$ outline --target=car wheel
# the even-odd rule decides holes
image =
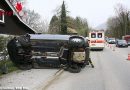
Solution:
[[[85,68],[87,64],[88,66],[89,64],[89,62],[87,61],[82,64],[80,64],[78,65],[82,68]]]
[[[68,71],[72,73],[79,73],[81,71],[81,67],[75,64],[76,65],[72,65],[72,66],[68,68]]]
[[[27,37],[23,36],[24,37],[19,37],[17,38],[21,45],[25,47],[31,46],[30,45],[30,43]]]
[[[103,49],[99,49],[102,51],[103,51]]]

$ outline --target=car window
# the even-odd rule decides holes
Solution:
[[[96,38],[96,33],[91,33],[91,38]]]
[[[102,33],[98,33],[98,38],[102,38]]]
[[[120,40],[117,42],[122,43],[128,43],[124,40]]]
[[[115,40],[115,38],[109,38],[109,40]]]

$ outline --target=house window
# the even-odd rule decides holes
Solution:
[[[0,9],[0,23],[4,23],[5,22],[4,19],[4,10],[2,9]]]

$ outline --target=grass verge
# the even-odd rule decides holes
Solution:
[[[7,74],[8,73],[18,70],[18,68],[13,64],[11,60],[5,60],[7,61],[2,60],[4,61],[0,61],[0,76],[3,75],[3,68],[6,63],[7,70]]]

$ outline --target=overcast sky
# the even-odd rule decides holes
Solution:
[[[95,27],[101,24],[102,24],[107,21],[108,18],[115,15],[115,11],[114,9],[117,5],[117,4],[121,3],[122,4],[129,9],[130,9],[130,0],[64,0],[67,6],[67,10],[69,11],[69,15],[74,17],[79,16],[83,18],[86,18],[87,19],[89,24],[91,27]],[[27,0],[27,5],[29,9],[34,10],[39,13],[42,17],[48,21],[52,18],[51,17],[55,14],[55,9],[59,7],[60,7],[61,3],[62,5],[63,0]]]

